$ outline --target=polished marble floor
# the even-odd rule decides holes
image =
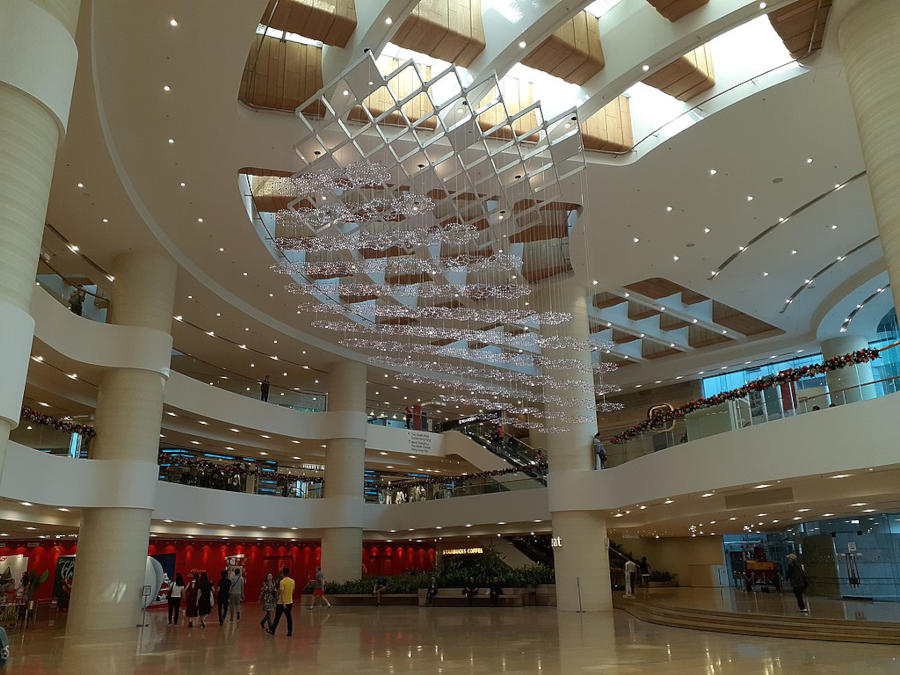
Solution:
[[[842,600],[808,595],[805,599],[809,614],[800,614],[793,592],[788,590],[780,594],[755,592],[748,593],[740,589],[730,588],[654,588],[649,590],[638,589],[637,600],[648,600],[654,603],[668,606],[733,612],[818,618],[900,623],[900,602],[875,602],[859,600]]]
[[[65,637],[61,626],[40,625],[24,634],[11,632],[12,657],[6,668],[7,673],[86,675],[113,675],[171,673],[259,674],[316,673],[562,673],[589,673],[675,675],[749,673],[769,675],[811,673],[900,673],[900,647],[745,637],[670,628],[643,623],[618,610],[611,614],[558,614],[553,607],[487,608],[342,607],[311,612],[297,608],[294,635],[272,637],[261,632],[250,609],[239,624],[211,625],[206,629],[167,626],[164,613],[151,612],[148,628],[106,633],[74,639]]]

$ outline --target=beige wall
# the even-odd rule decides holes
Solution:
[[[675,537],[621,539],[613,535],[611,539],[622,546],[626,553],[631,552],[638,562],[642,556],[646,556],[653,570],[667,571],[678,575],[677,580],[680,586],[691,585],[690,565],[724,565],[724,556],[721,536]]]
[[[639,423],[647,419],[648,410],[651,406],[664,403],[668,403],[676,408],[690,401],[700,398],[702,389],[700,380],[694,380],[686,382],[611,397],[607,397],[611,401],[620,402],[626,406],[623,410],[613,413],[603,413],[598,416],[598,428],[603,438],[610,436],[629,426]]]

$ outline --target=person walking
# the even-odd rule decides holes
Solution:
[[[473,604],[473,599],[478,592],[478,588],[473,577],[469,577],[467,581],[465,586],[462,591],[462,594],[466,596],[468,604],[471,607]]]
[[[260,384],[260,400],[265,402],[268,401],[269,392],[270,384],[268,375],[266,375],[263,380]]]
[[[228,577],[227,568],[222,570],[217,588],[217,606],[219,624],[222,626],[227,615],[229,602],[229,597],[231,585],[231,581]]]
[[[499,598],[503,593],[503,589],[502,584],[499,578],[495,576],[492,579],[489,585],[489,595],[492,606],[497,606],[499,602]]]
[[[645,588],[649,588],[650,576],[651,567],[646,558],[646,556],[641,558],[639,565],[641,577],[641,585]]]
[[[387,584],[385,576],[378,576],[373,586],[373,594],[376,600],[376,606],[380,606],[382,594],[387,591]]]
[[[426,591],[426,605],[433,605],[434,599],[438,593],[438,589],[436,579],[433,575],[430,579],[429,585]]]
[[[409,406],[406,406],[405,411],[405,423],[407,429],[411,429],[412,425],[411,426],[412,418],[412,412]]]
[[[188,621],[188,627],[192,629],[194,619],[198,617],[198,610],[199,590],[197,577],[195,573],[185,588],[184,595],[186,606],[186,617]]]
[[[240,620],[241,616],[241,603],[244,598],[244,594],[245,580],[241,573],[240,568],[234,568],[233,575],[229,591],[228,604],[228,608],[229,620]]]
[[[197,612],[199,619],[201,628],[206,628],[206,618],[211,613],[214,597],[213,586],[204,570],[200,575],[197,585],[197,591],[198,595],[197,604]]]
[[[319,566],[316,571],[314,583],[313,597],[308,609],[312,610],[318,603],[319,598],[330,608],[331,604],[324,593],[324,576]]]
[[[184,582],[181,574],[177,573],[174,581],[170,587],[168,599],[168,624],[172,624],[177,625],[180,611],[180,605],[184,587]]]
[[[275,581],[272,573],[267,573],[259,594],[258,602],[262,604],[265,614],[263,618],[260,622],[260,626],[265,630],[270,630],[273,624],[272,619],[272,613],[276,611],[276,606],[278,602],[278,585]]]
[[[271,635],[275,635],[279,623],[282,616],[285,616],[287,624],[287,636],[292,636],[292,611],[295,582],[289,575],[289,569],[284,567],[281,573],[281,577],[278,587],[278,600],[275,610],[275,620],[268,631]]]
[[[787,556],[788,562],[787,578],[790,583],[796,598],[799,610],[804,613],[809,613],[805,604],[803,595],[808,585],[808,581],[807,576],[796,554],[792,553]]]
[[[624,568],[625,576],[625,592],[624,597],[634,597],[634,585],[638,570],[638,565],[633,560],[628,559],[625,564]]]

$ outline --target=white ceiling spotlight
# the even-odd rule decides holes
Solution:
[[[169,25],[172,27],[178,27],[179,23],[178,22],[175,18],[171,18],[169,21]]]
[[[709,175],[712,176],[716,175],[717,174],[717,170],[715,168],[711,168],[709,171]]]
[[[645,72],[649,71],[650,67],[648,64],[644,64],[643,66],[642,64],[642,70]]]
[[[518,44],[519,48],[524,49],[527,45],[528,44],[524,41],[520,41]]]

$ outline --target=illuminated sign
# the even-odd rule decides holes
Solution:
[[[479,554],[483,553],[483,549],[480,547],[471,547],[473,548],[449,549],[443,551],[443,555],[464,555]]]
[[[559,536],[553,536],[555,537],[551,537],[550,544],[551,542],[551,547],[556,548],[561,548],[563,544],[562,543],[562,538]]]

